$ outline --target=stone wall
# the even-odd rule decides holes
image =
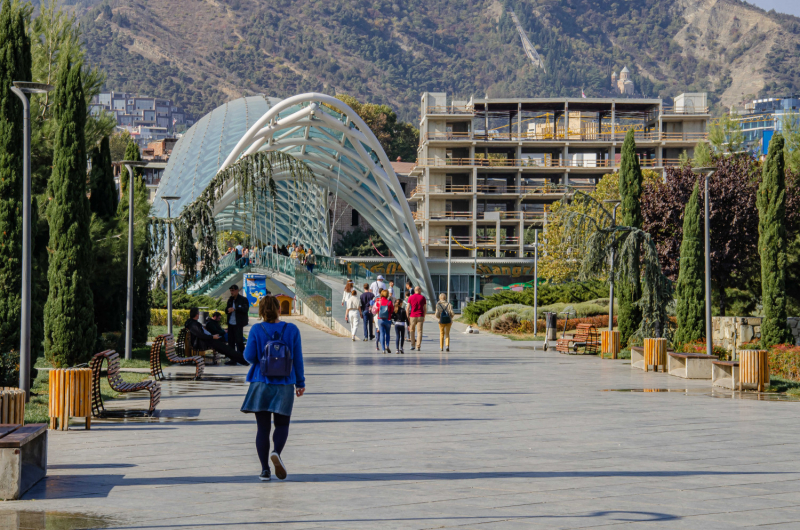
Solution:
[[[712,317],[712,325],[714,340],[714,345],[719,345],[730,351],[733,349],[735,339],[737,349],[747,342],[760,339],[762,317]],[[787,323],[792,333],[796,345],[800,345],[800,317],[789,317]]]

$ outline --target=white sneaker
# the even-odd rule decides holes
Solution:
[[[287,472],[279,454],[275,452],[271,452],[270,459],[275,469],[275,476],[281,480],[285,480],[287,476]]]

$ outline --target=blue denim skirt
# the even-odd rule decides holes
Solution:
[[[240,411],[247,413],[264,412],[277,413],[286,416],[291,416],[295,394],[295,389],[294,385],[288,384],[272,384],[261,382],[251,382],[250,386]]]

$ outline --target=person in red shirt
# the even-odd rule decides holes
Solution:
[[[378,309],[377,316],[380,332],[380,340],[383,347],[383,354],[391,353],[390,346],[390,332],[392,324],[392,318],[394,311],[394,307],[392,301],[390,300],[388,291],[384,289],[385,290],[380,291],[380,297],[376,302]]]
[[[411,342],[411,350],[420,351],[423,331],[423,326],[427,309],[427,300],[421,293],[421,287],[417,285],[414,289],[414,294],[408,298],[410,326],[409,333],[409,342]],[[419,331],[417,336],[417,327]]]

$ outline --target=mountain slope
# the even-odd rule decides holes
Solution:
[[[283,97],[305,91],[346,92],[362,100],[393,105],[404,120],[415,120],[421,91],[445,91],[454,96],[579,96],[582,88],[588,96],[610,95],[610,73],[628,65],[641,95],[670,97],[684,91],[709,90],[713,101],[729,106],[770,89],[776,95],[800,91],[800,77],[792,66],[800,55],[800,18],[766,12],[738,0],[474,0],[327,0],[173,0],[169,2],[114,0],[111,4],[85,0],[79,6],[90,58],[108,72],[108,87],[170,98],[200,115],[230,98],[259,93]],[[546,72],[533,66],[524,54],[520,39],[507,12],[513,9],[545,63]]]

